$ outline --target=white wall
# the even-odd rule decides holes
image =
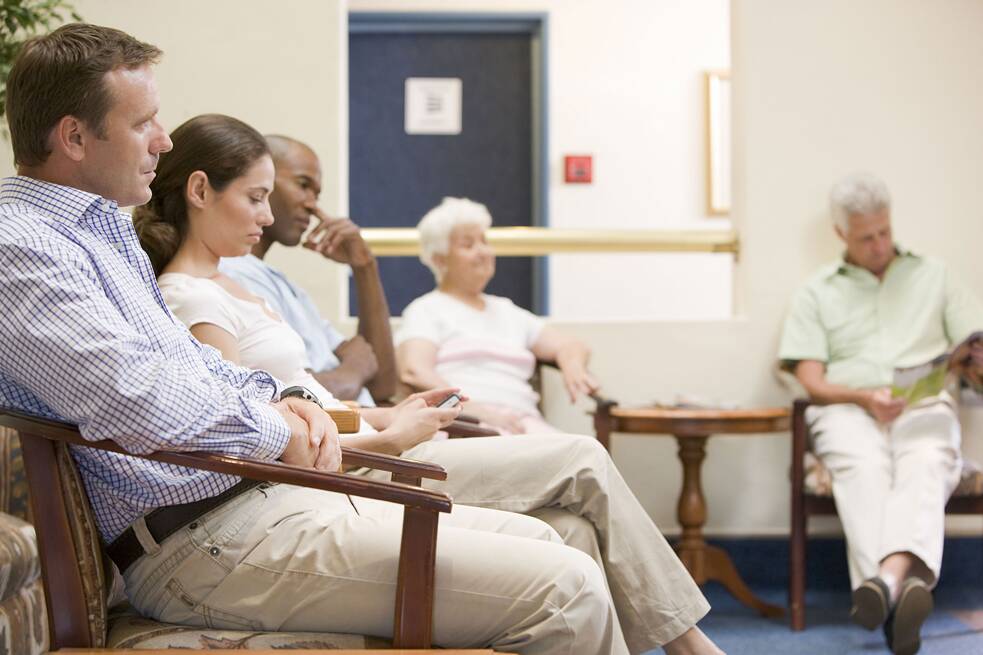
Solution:
[[[983,243],[983,187],[978,181],[983,165],[983,133],[977,125],[983,112],[983,86],[978,85],[977,62],[983,61],[983,42],[976,33],[983,22],[983,3],[973,0],[926,3],[918,0],[812,1],[734,0],[731,10],[734,83],[734,217],[743,240],[736,285],[739,316],[719,321],[583,321],[559,323],[589,341],[595,350],[594,367],[609,394],[628,404],[685,393],[728,399],[748,405],[784,404],[788,399],[771,372],[781,318],[791,291],[812,269],[838,252],[825,219],[826,190],[834,178],[861,167],[879,172],[893,188],[898,239],[909,247],[943,256],[976,288],[983,290],[978,244]],[[173,124],[202,111],[223,111],[242,117],[262,129],[287,132],[310,141],[326,164],[325,208],[345,210],[345,19],[342,2],[295,1],[270,10],[266,2],[169,0],[164,10],[161,3],[78,0],[77,7],[88,19],[110,23],[163,46],[169,55],[159,69],[166,121]],[[710,509],[708,531],[718,534],[781,534],[787,529],[789,456],[787,434],[751,438],[714,437],[704,473]],[[616,435],[613,457],[649,512],[667,532],[674,532],[679,473],[674,445],[666,438]],[[336,269],[283,249],[276,255],[291,273],[301,273],[318,294],[336,288]],[[571,429],[589,431],[589,419],[550,389],[549,416]],[[966,450],[983,459],[983,422],[971,417]],[[591,2],[549,3],[559,22],[561,7],[581,10]],[[585,41],[596,52],[612,46],[610,29],[604,40]],[[501,2],[494,5],[504,11],[531,4]],[[554,113],[563,111],[563,97],[550,98]],[[556,152],[586,146],[568,139]],[[558,189],[553,208],[563,206],[562,194],[574,189]],[[4,151],[0,172],[10,172],[9,155]],[[690,281],[680,274],[680,288],[690,293]],[[961,526],[978,534],[978,519]],[[600,13],[621,3],[598,4]],[[631,16],[621,16],[630,35]],[[569,56],[555,51],[550,60]]]
[[[727,0],[619,0],[613,3],[602,0],[349,0],[351,11],[548,12],[550,225],[557,228],[717,229],[731,225],[728,219],[708,217],[705,206],[704,70],[729,68],[729,9]],[[724,254],[562,255],[550,257],[550,315],[563,320],[714,319],[732,315],[732,256]],[[563,183],[563,155],[593,154],[594,180],[591,185]]]

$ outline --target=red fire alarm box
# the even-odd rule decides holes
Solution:
[[[564,158],[565,183],[592,183],[592,156],[588,155],[569,155]]]

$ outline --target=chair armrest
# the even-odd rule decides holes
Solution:
[[[597,408],[601,408],[605,407],[609,408],[618,405],[618,401],[608,398],[598,393],[591,393],[590,397],[596,404]]]
[[[444,428],[451,438],[463,438],[482,437],[499,436],[500,434],[497,430],[467,421],[456,420]]]
[[[358,406],[352,407],[350,405],[344,408],[331,408],[325,409],[337,427],[339,434],[355,434],[360,428],[360,414]]]
[[[294,485],[353,495],[401,504],[410,507],[449,513],[453,503],[447,494],[399,483],[378,481],[356,476],[325,472],[275,461],[269,461],[203,452],[172,452],[162,451],[144,455],[129,453],[113,441],[87,441],[72,424],[40,418],[12,410],[0,409],[0,425],[11,427],[23,433],[78,446],[94,448],[138,458],[253,479]],[[395,465],[383,460],[396,459],[374,454],[370,458],[359,452],[355,457],[378,464]],[[414,475],[422,476],[415,462],[410,467]]]
[[[438,464],[387,455],[350,447],[342,446],[343,463],[360,467],[371,468],[398,474],[419,476],[419,477],[437,480],[446,480],[447,476],[446,470]]]

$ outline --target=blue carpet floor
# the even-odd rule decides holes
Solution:
[[[807,593],[807,629],[801,632],[791,632],[786,621],[761,618],[732,599],[722,587],[711,583],[704,589],[713,609],[700,625],[729,655],[760,655],[771,654],[828,655],[835,653],[862,655],[889,653],[881,630],[869,632],[854,625],[848,618],[849,596],[847,591],[811,591]],[[960,655],[983,654],[983,612],[972,608],[983,608],[983,588],[951,587],[936,592],[936,610],[923,627],[921,653],[927,655]],[[759,589],[755,590],[765,601],[785,605],[785,589]]]
[[[711,583],[703,588],[713,610],[699,625],[730,655],[768,655],[772,654],[825,655],[835,654],[866,655],[889,653],[881,631],[869,632],[854,625],[849,619],[849,587],[842,539],[819,539],[810,541],[807,581],[807,628],[801,632],[791,632],[787,619],[765,619],[736,601],[719,584]],[[935,611],[923,627],[921,655],[983,655],[983,542],[979,539],[948,539],[940,583],[935,592]],[[787,606],[786,568],[787,552],[784,542],[775,540],[719,541],[732,555],[745,580],[762,599],[781,606]]]

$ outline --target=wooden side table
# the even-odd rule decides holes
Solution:
[[[714,434],[749,435],[788,431],[790,426],[789,409],[783,408],[725,410],[658,408],[624,408],[610,402],[599,403],[594,418],[598,440],[608,448],[611,432],[674,436],[679,446],[678,454],[683,470],[683,483],[677,506],[677,516],[682,528],[682,534],[674,549],[699,586],[711,580],[720,582],[739,601],[768,617],[784,616],[784,608],[764,602],[753,594],[741,578],[728,554],[721,548],[707,544],[702,533],[708,514],[701,481],[701,468],[706,455],[706,441]]]

